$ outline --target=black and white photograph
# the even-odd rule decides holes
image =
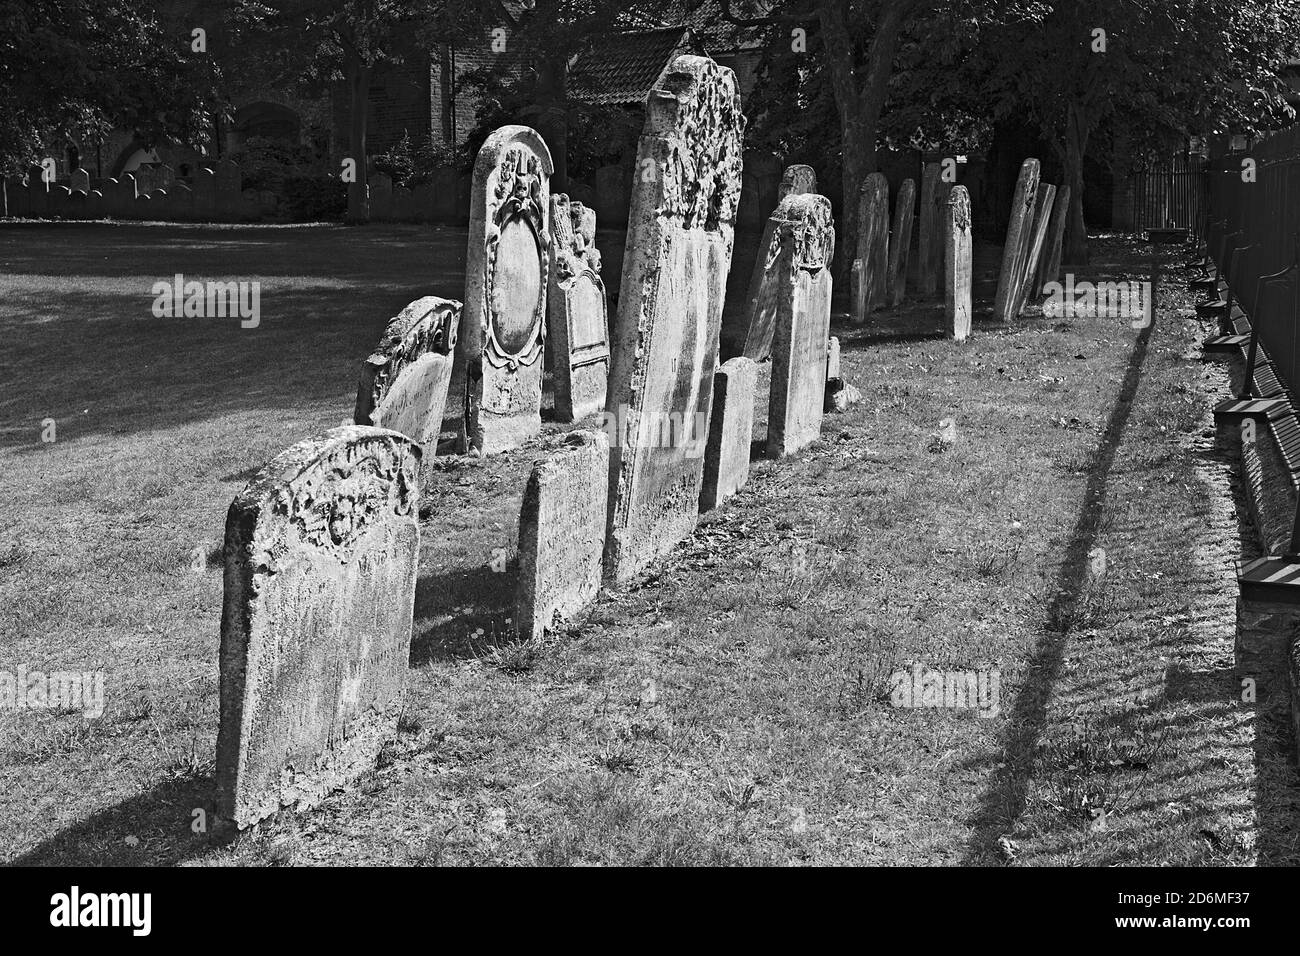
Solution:
[[[24,920],[145,937],[169,907],[104,876],[182,868],[148,886],[241,888],[241,870],[332,867],[350,887],[362,868],[872,868],[921,888],[953,870],[976,892],[1088,885],[1088,918],[1111,939],[1171,927],[1233,945],[1253,923],[1243,870],[1300,865],[1300,0],[0,0],[0,863],[51,885]]]

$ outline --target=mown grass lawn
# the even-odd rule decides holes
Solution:
[[[1157,367],[1174,384],[1189,360],[1160,364],[1125,320],[1024,320],[1007,329],[980,322],[965,345],[933,337],[933,307],[878,316],[863,330],[838,324],[845,375],[865,396],[848,414],[827,417],[821,441],[791,460],[755,462],[749,487],[702,520],[698,533],[637,585],[607,592],[570,632],[522,646],[508,639],[513,573],[492,570],[514,551],[520,493],[530,464],[564,428],[553,424],[536,444],[484,461],[445,457],[429,490],[405,720],[379,771],[310,814],[285,814],[228,844],[193,831],[194,810],[209,806],[217,710],[216,662],[221,593],[218,547],[227,505],[254,470],[288,444],[340,422],[350,411],[359,366],[388,318],[419,294],[459,297],[465,233],[416,227],[284,229],[16,225],[0,229],[0,370],[11,386],[0,399],[0,490],[11,517],[0,537],[0,667],[106,669],[108,708],[100,720],[40,712],[0,713],[0,858],[9,862],[230,863],[879,863],[1102,862],[1106,840],[1039,799],[1040,744],[1074,719],[1051,710],[1073,642],[1109,623],[1059,615],[1080,603],[1070,584],[1081,544],[1131,517],[1089,518],[1088,497],[1125,456],[1116,404],[1132,368]],[[1231,835],[1232,862],[1256,852],[1250,805],[1255,732],[1222,679],[1208,686],[1214,720],[1194,724],[1224,756],[1216,796],[1150,846],[1125,840],[1118,862],[1145,862],[1203,828]],[[1188,473],[1187,442],[1204,430],[1205,398],[1189,390],[1194,412],[1170,411],[1160,386],[1150,387],[1149,419],[1167,425],[1133,445],[1171,489],[1145,507],[1144,491],[1132,491],[1133,511],[1151,521],[1182,502],[1228,500],[1206,472]],[[173,274],[262,280],[262,326],[152,319],[148,286]],[[912,661],[944,670],[999,669],[1000,715],[890,706],[888,675]],[[1144,573],[1168,566],[1170,587],[1111,601],[1153,600],[1177,609],[1203,599],[1221,616],[1228,573],[1183,576],[1200,513],[1191,511],[1167,544],[1142,553]],[[1113,242],[1102,256],[1117,273],[1145,264],[1138,248]],[[1110,642],[1117,657],[1145,663],[1154,652],[1121,629]],[[1174,854],[1180,862],[1217,862],[1208,850]],[[950,417],[957,431],[951,446],[933,434]],[[1227,520],[1205,523],[1211,538],[1235,532]],[[46,418],[57,421],[57,442],[40,442]],[[758,405],[755,439],[765,434],[765,392]],[[1212,623],[1202,642],[1232,640]],[[980,250],[986,280],[996,250]],[[1178,764],[1158,764],[1177,788]]]

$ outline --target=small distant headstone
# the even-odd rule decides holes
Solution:
[[[1040,176],[1040,165],[1037,159],[1029,158],[1022,164],[1015,191],[1004,244],[1002,261],[994,308],[994,318],[1000,323],[1008,323],[1018,316],[1019,297],[1032,238],[1034,207]]]
[[[460,324],[461,303],[427,295],[411,303],[387,326],[374,353],[367,358],[360,380],[354,414],[355,424],[377,426],[401,433],[419,444],[426,465],[435,456],[449,390],[453,352]]]
[[[704,455],[704,466],[699,501],[700,512],[711,510],[746,484],[748,479],[753,422],[754,393],[757,376],[757,363],[742,356],[725,361],[715,372],[712,398],[713,407],[709,422],[709,433]]]
[[[915,181],[909,178],[904,180],[897,195],[893,224],[893,230],[889,243],[888,292],[889,304],[894,307],[900,306],[905,297],[909,254],[915,213],[916,191]]]
[[[970,333],[972,316],[972,282],[973,276],[972,251],[971,208],[966,187],[958,185],[953,188],[944,211],[944,232],[947,244],[945,255],[945,314],[947,331],[955,341],[964,341]]]
[[[520,516],[519,575],[515,619],[519,635],[537,639],[557,621],[570,618],[596,597],[601,585],[607,511],[609,440],[605,433],[576,432],[566,436],[566,448],[534,464],[527,484]]]
[[[72,192],[90,193],[90,177],[88,172],[84,169],[79,168],[72,171],[70,175],[69,185]]]
[[[889,191],[887,178],[879,172],[868,175],[860,188],[859,202],[857,259],[863,262],[860,291],[853,318],[859,324],[865,322],[867,314],[887,305],[886,288],[888,273],[889,241]]]
[[[830,265],[834,253],[835,235],[830,201],[821,195],[790,195],[778,206],[780,249],[773,267],[779,295],[772,352],[772,368],[766,448],[768,457],[777,458],[792,454],[819,437],[823,411],[832,292]]]
[[[611,455],[610,525],[607,536],[606,571],[615,580],[628,580],[691,533],[697,522],[703,466],[697,422],[707,422],[710,411],[725,289],[733,249],[735,216],[740,191],[744,119],[734,72],[705,57],[677,56],[648,98],[644,132],[638,144],[634,185],[614,339],[606,410],[628,423]],[[678,441],[658,442],[666,422],[675,422]]]
[[[921,184],[917,257],[917,287],[921,295],[933,295],[937,289],[940,266],[935,260],[936,238],[939,231],[938,207],[937,202],[940,183],[941,166],[938,162],[923,163]]]
[[[395,732],[409,660],[419,548],[418,497],[419,448],[404,436],[383,429],[347,426],[295,445],[265,466],[233,502],[227,518],[224,549],[225,585],[220,654],[220,713],[216,773],[218,815],[243,829],[289,805],[307,809],[373,767],[382,746]]]
[[[549,150],[537,132],[525,126],[506,126],[491,133],[482,146],[475,162],[468,244],[463,326],[457,350],[457,384],[464,381],[466,396],[461,445],[487,454],[516,447],[539,432],[543,374],[542,351],[548,292],[551,236],[549,178],[553,169]]]
[[[827,380],[841,377],[840,352],[840,342],[838,337],[833,336],[829,338],[827,348],[827,355],[826,376]]]
[[[547,327],[555,363],[552,371],[556,420],[563,422],[578,421],[603,409],[605,405],[610,354],[605,289],[600,274],[600,255],[595,245],[596,221],[594,211],[561,193],[551,199],[551,223],[553,235],[547,314]]]

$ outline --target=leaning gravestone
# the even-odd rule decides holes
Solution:
[[[1031,297],[1036,301],[1040,287],[1033,286],[1041,265],[1056,189],[1054,185],[1040,183],[1036,198],[1034,223],[1031,232],[1030,249],[1024,271],[1024,275],[1017,303],[1017,313],[1021,312]]]
[[[811,166],[800,164],[794,164],[785,168],[778,190],[778,201],[792,194],[817,193],[817,181],[816,174]]]
[[[525,638],[538,638],[559,619],[567,619],[595,598],[601,586],[609,472],[609,438],[605,433],[575,432],[565,437],[568,448],[535,463],[526,486],[520,517],[519,554],[519,578],[515,614],[517,632]]]
[[[964,341],[970,333],[972,316],[972,282],[973,278],[971,212],[969,196],[965,186],[958,185],[953,187],[944,210],[945,259],[945,317],[948,334],[956,341]]]
[[[830,200],[820,195],[792,195],[782,201],[776,213],[784,225],[780,231],[781,245],[774,268],[780,294],[775,325],[766,450],[769,457],[777,458],[792,454],[819,437],[824,403],[832,288],[830,265],[834,254],[835,236]]]
[[[461,303],[427,295],[409,304],[385,329],[378,347],[367,359],[361,376],[354,413],[355,424],[377,426],[401,433],[421,446],[422,460],[427,464],[435,457],[449,389],[454,350],[461,318]]]
[[[940,182],[941,167],[939,163],[924,163],[923,167],[920,200],[917,259],[917,287],[921,295],[932,295],[936,290],[940,265],[935,260],[936,236],[939,230],[937,201]]]
[[[1063,185],[1058,188],[1053,208],[1048,234],[1048,242],[1043,254],[1042,265],[1035,283],[1038,293],[1043,295],[1043,288],[1047,283],[1059,280],[1062,260],[1065,227],[1069,213],[1071,194],[1071,186]]]
[[[893,231],[889,244],[889,258],[887,292],[890,305],[894,307],[901,305],[906,293],[908,261],[913,225],[916,196],[916,184],[910,177],[902,182],[896,202]]]
[[[1034,204],[1039,183],[1040,165],[1037,159],[1029,158],[1022,164],[1015,191],[1005,240],[994,309],[994,319],[1005,324],[1018,316],[1018,301],[1030,248],[1034,215]]]
[[[857,260],[862,262],[854,302],[853,321],[862,324],[869,313],[885,305],[888,265],[889,227],[888,182],[883,173],[869,174],[861,186],[859,199]]]
[[[701,512],[711,510],[746,484],[749,474],[755,386],[757,377],[757,365],[753,360],[740,356],[723,363],[715,372],[708,438],[704,453],[704,466],[698,506]]]
[[[407,437],[382,429],[347,425],[293,446],[262,469],[230,506],[224,536],[225,586],[220,649],[220,716],[216,768],[218,816],[243,829],[287,806],[308,807],[373,767],[382,745],[395,732],[409,657],[419,550],[418,501],[419,450]]]
[[[735,313],[731,323],[723,326],[723,346],[728,352],[747,357],[760,362],[770,358],[773,332],[781,295],[775,283],[774,263],[782,242],[776,235],[784,224],[779,207],[766,221],[759,246],[760,253],[755,264],[749,287],[744,311]],[[790,166],[784,172],[779,191],[782,201],[787,196],[807,193],[809,182],[815,187],[815,175],[809,166]]]
[[[487,454],[515,448],[540,431],[544,341],[551,235],[549,225],[549,178],[553,170],[550,152],[538,133],[529,127],[514,125],[495,130],[481,146],[474,168],[468,243],[463,327],[455,359],[462,372],[453,382],[465,384],[465,411],[462,428],[461,446]]]
[[[615,580],[627,580],[691,533],[697,521],[703,464],[698,423],[708,422],[727,275],[731,264],[735,217],[741,185],[742,142],[745,123],[734,73],[704,56],[677,56],[647,100],[646,127],[639,142],[606,410],[627,423],[611,453],[610,517],[605,569]],[[665,421],[677,421],[678,440],[665,443],[655,440]]]
[[[551,198],[551,222],[552,232],[550,282],[547,305],[547,331],[554,361],[552,372],[556,419],[562,422],[578,421],[603,409],[605,405],[610,354],[605,289],[600,273],[601,259],[595,244],[596,221],[594,211],[561,193]]]
[[[90,179],[88,171],[79,167],[71,172],[69,182],[70,189],[74,192],[89,193],[90,189]]]

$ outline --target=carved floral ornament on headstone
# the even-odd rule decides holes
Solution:
[[[488,291],[487,309],[484,316],[485,358],[495,367],[513,371],[519,367],[532,365],[542,355],[549,262],[545,209],[542,200],[542,183],[538,157],[525,150],[516,148],[507,151],[500,164],[496,187],[490,198],[485,263],[485,287]],[[508,280],[498,281],[498,275],[503,272],[502,252],[508,255],[526,254],[536,258],[540,272],[535,301],[531,302],[510,302],[507,293],[518,292],[519,284]]]
[[[742,137],[746,123],[733,73],[710,61],[696,80],[685,73],[666,76],[666,91],[654,90],[647,101],[651,112],[646,132],[673,137],[674,143],[664,161],[662,201],[658,211],[661,216],[680,219],[681,227],[711,230],[734,223],[741,192],[742,160]],[[678,96],[689,82],[698,93],[684,100]]]

